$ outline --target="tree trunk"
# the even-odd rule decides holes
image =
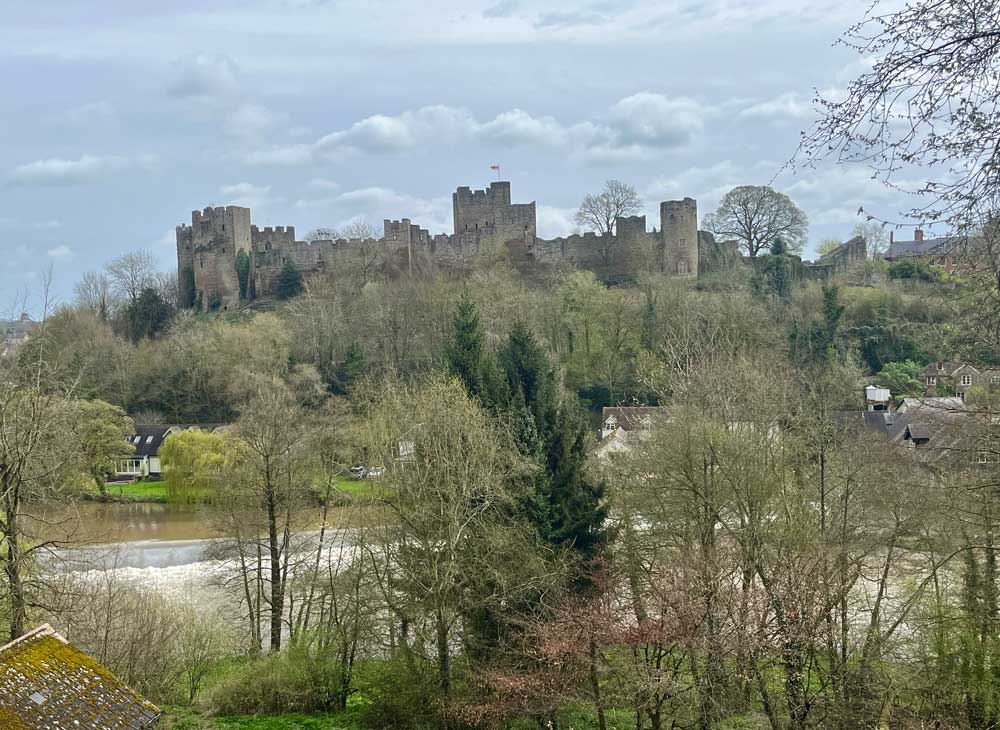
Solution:
[[[439,677],[439,687],[446,701],[450,699],[452,687],[450,669],[450,658],[448,628],[442,611],[438,609],[436,620],[436,636]]]
[[[591,628],[588,645],[589,667],[589,674],[594,705],[597,716],[599,730],[606,730],[606,718],[601,695],[598,671],[598,662],[596,641],[593,626]]]
[[[279,547],[276,501],[273,488],[269,486],[266,490],[266,500],[268,524],[268,537],[269,547],[271,592],[270,601],[270,649],[273,653],[281,650],[281,634],[284,597],[284,589]]]
[[[23,589],[23,582],[21,572],[21,541],[19,519],[19,508],[15,485],[5,489],[7,495],[5,509],[7,518],[6,523],[7,558],[5,568],[8,584],[10,616],[10,626],[9,637],[12,642],[24,634],[27,620],[26,611],[26,602]]]

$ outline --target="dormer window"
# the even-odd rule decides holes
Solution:
[[[926,379],[926,384],[929,386],[935,386],[937,383],[937,378],[934,376],[928,376]]]

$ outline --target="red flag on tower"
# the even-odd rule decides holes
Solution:
[[[497,172],[498,180],[499,181],[501,176],[500,175],[500,165],[501,164],[498,163],[490,165],[490,169]]]

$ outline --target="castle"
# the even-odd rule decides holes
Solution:
[[[274,295],[282,268],[289,262],[305,275],[336,270],[338,266],[361,262],[367,269],[378,257],[385,272],[408,273],[427,264],[460,271],[483,254],[506,254],[516,266],[526,272],[560,264],[593,271],[609,284],[634,279],[638,272],[652,270],[678,276],[696,276],[717,247],[711,234],[698,230],[696,201],[690,198],[660,203],[660,229],[647,230],[645,216],[618,217],[613,234],[600,236],[592,232],[551,239],[536,237],[536,203],[512,204],[510,182],[498,180],[482,191],[460,186],[453,195],[454,233],[434,235],[407,219],[385,220],[381,239],[296,240],[294,226],[260,227],[251,224],[249,207],[229,206],[192,211],[191,224],[176,227],[180,305],[208,310],[238,307],[241,301]]]

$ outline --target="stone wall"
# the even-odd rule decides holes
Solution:
[[[699,250],[699,238],[697,220],[697,204],[693,198],[685,198],[679,201],[665,201],[660,204],[661,229],[664,242],[664,262],[663,269],[665,273],[681,276],[696,276],[698,272]]]
[[[239,283],[235,265],[237,251],[251,252],[251,238],[250,209],[237,206],[226,206],[193,211],[191,226],[178,226],[176,230],[179,269],[178,279],[182,286],[181,297],[183,302],[189,296],[204,309],[214,305],[224,308],[239,306]],[[188,278],[184,270],[188,267],[192,267],[195,290],[192,297],[187,290]]]
[[[641,271],[652,270],[683,276],[697,276],[700,260],[716,247],[714,240],[697,230],[697,206],[693,198],[660,203],[661,229],[647,232],[645,216],[618,217],[613,235],[580,234],[547,240],[536,238],[536,203],[512,204],[510,182],[495,182],[483,191],[460,186],[453,195],[454,233],[433,235],[408,219],[384,220],[382,239],[296,241],[294,226],[251,227],[249,209],[232,206],[192,212],[192,225],[177,227],[178,275],[183,287],[185,269],[193,269],[195,285],[203,309],[214,303],[226,308],[239,304],[239,284],[235,266],[236,252],[242,249],[252,256],[248,297],[274,296],[281,269],[290,261],[305,275],[362,265],[370,278],[374,265],[386,278],[428,266],[465,272],[478,258],[506,256],[525,274],[559,265],[592,270],[606,283],[623,283],[634,280]]]

